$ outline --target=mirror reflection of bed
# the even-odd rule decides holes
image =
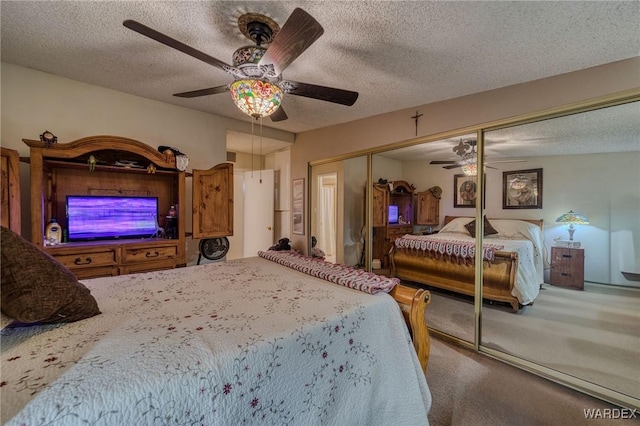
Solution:
[[[508,303],[516,313],[524,305],[532,305],[538,295],[540,286],[543,282],[544,258],[544,239],[542,231],[542,221],[509,219],[485,219],[484,223],[483,264],[483,298],[491,301]],[[475,295],[475,218],[446,216],[443,227],[437,234],[427,235],[406,235],[396,240],[391,251],[391,276],[471,296]]]

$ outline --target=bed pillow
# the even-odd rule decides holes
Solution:
[[[465,227],[466,224],[470,222],[475,219],[468,217],[460,217],[454,219],[444,226],[438,233],[459,233],[468,234],[468,230]]]
[[[533,241],[534,240],[540,238],[542,231],[540,227],[534,224],[521,220],[494,219],[492,222],[494,227],[498,232],[498,237],[506,239],[520,239],[524,237]]]
[[[85,286],[79,282],[73,273],[51,256],[40,250],[34,245],[7,228],[2,226],[0,247],[1,257],[1,280],[0,309],[6,315],[24,324],[71,322],[91,317],[100,313],[96,300]]]
[[[484,235],[485,237],[491,235],[497,234],[498,232],[492,225],[486,217],[484,217]],[[475,219],[465,225],[466,230],[468,231],[471,236],[475,238],[475,229],[476,221]]]

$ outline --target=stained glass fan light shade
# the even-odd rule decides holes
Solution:
[[[233,82],[230,86],[230,90],[234,103],[245,113],[255,118],[264,117],[269,116],[279,108],[281,104],[283,96],[283,90],[274,84],[260,80],[252,79],[241,79]]]
[[[466,176],[476,176],[477,174],[477,163],[474,162],[472,163],[465,164],[461,166],[461,169]]]

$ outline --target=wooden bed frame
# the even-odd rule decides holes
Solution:
[[[463,264],[453,263],[426,256],[415,256],[403,250],[396,250],[394,245],[390,251],[391,267],[391,276],[404,280],[411,281],[471,296],[475,295],[475,264]],[[518,311],[522,306],[512,294],[518,267],[518,257],[516,252],[496,251],[495,258],[491,263],[490,268],[488,261],[484,261],[483,274],[483,298],[494,301],[505,302],[511,305],[514,311]],[[542,228],[543,220],[509,218],[515,220],[522,220],[536,225]],[[445,216],[444,225],[457,218],[465,216]]]
[[[412,336],[413,344],[424,373],[426,374],[430,352],[430,340],[425,317],[425,310],[430,301],[430,291],[423,289],[418,289],[404,285],[398,283],[389,294],[396,300],[399,305],[410,332]]]

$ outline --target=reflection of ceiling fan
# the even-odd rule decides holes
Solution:
[[[174,96],[189,98],[211,95],[231,91],[237,106],[246,113],[255,117],[271,116],[272,121],[280,121],[288,118],[280,104],[283,93],[317,99],[349,106],[354,104],[358,96],[357,92],[282,79],[281,73],[301,54],[324,33],[323,28],[314,18],[302,9],[296,8],[281,29],[276,22],[264,15],[252,13],[243,14],[238,20],[239,28],[244,35],[253,41],[255,45],[241,47],[233,53],[233,67],[221,61],[133,20],[124,20],[123,25],[130,29],[218,68],[232,75],[235,81],[231,84],[175,94]],[[240,104],[250,99],[254,101],[264,96],[265,90],[273,91],[273,96],[263,101],[269,104],[264,112],[247,111]]]
[[[432,164],[447,164],[442,168],[447,169],[454,169],[460,167],[465,175],[474,176],[477,174],[477,167],[476,163],[477,159],[477,155],[475,148],[477,141],[475,140],[470,140],[464,141],[460,140],[459,144],[453,148],[453,152],[461,158],[458,160],[434,160],[429,163]],[[508,162],[523,162],[527,160],[500,160],[498,161],[493,161],[485,163],[485,167],[495,169],[488,164]]]

